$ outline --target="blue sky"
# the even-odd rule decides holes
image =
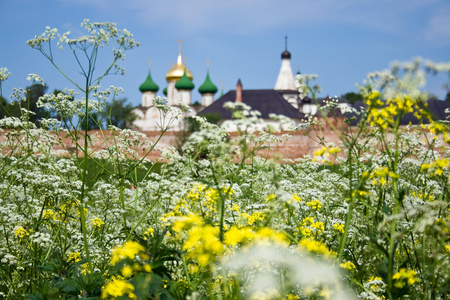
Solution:
[[[274,87],[281,63],[280,55],[284,50],[284,37],[288,36],[288,49],[292,55],[291,65],[295,74],[299,67],[303,74],[319,74],[317,82],[322,88],[321,96],[333,96],[356,90],[355,84],[361,84],[369,72],[388,68],[393,61],[408,61],[418,56],[438,62],[450,62],[450,0],[296,0],[192,0],[188,1],[174,0],[161,1],[145,0],[0,0],[0,67],[7,67],[12,75],[3,85],[3,95],[8,97],[13,87],[27,87],[26,77],[30,72],[42,76],[51,90],[71,87],[39,52],[27,46],[26,41],[43,32],[46,26],[57,28],[62,32],[71,31],[72,38],[84,34],[79,24],[86,18],[96,21],[107,21],[116,23],[119,28],[127,28],[142,46],[126,53],[125,76],[111,76],[102,84],[120,86],[126,90],[123,96],[135,105],[140,105],[141,97],[138,88],[147,76],[149,59],[151,59],[151,75],[160,88],[159,96],[166,85],[165,75],[177,58],[179,37],[183,39],[182,54],[186,59],[185,63],[194,75],[195,89],[192,100],[201,100],[201,95],[196,91],[206,77],[206,59],[210,60],[210,77],[220,90],[222,80],[224,92],[234,89],[240,77],[245,89],[270,89]],[[430,79],[427,89],[442,99],[446,96],[442,85],[449,79],[446,75]],[[67,56],[62,56],[61,65],[70,73],[75,71],[76,63]]]

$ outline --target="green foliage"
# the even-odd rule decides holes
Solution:
[[[104,110],[102,114],[103,119],[107,122],[107,125],[112,125],[123,129],[127,128],[131,128],[133,122],[138,117],[132,112],[133,108],[132,103],[126,103],[127,99],[123,98],[117,100],[112,98],[112,101],[105,104]]]
[[[346,99],[351,103],[353,104],[358,101],[362,101],[364,100],[363,96],[359,93],[351,92],[349,92],[342,95],[341,96],[341,97]]]
[[[197,119],[190,117],[188,118],[187,119],[188,127],[188,131],[190,132],[194,132],[200,130],[201,125],[198,121]],[[221,120],[221,118],[220,113],[210,113],[203,115],[207,122],[213,124],[219,124]]]
[[[29,121],[33,123],[37,126],[39,125],[39,121],[50,116],[50,112],[46,110],[42,107],[38,106],[38,101],[40,97],[44,95],[48,87],[39,83],[35,83],[30,86],[26,87],[24,97],[21,99],[17,99],[18,101],[7,103],[6,99],[2,98],[2,104],[0,108],[0,117],[5,117],[5,116],[21,118],[24,113],[29,114],[27,117]],[[24,107],[29,113],[22,110]]]

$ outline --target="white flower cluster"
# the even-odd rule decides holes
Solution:
[[[417,57],[411,62],[406,62],[402,63],[398,62],[393,63],[390,69],[381,71],[372,72],[368,74],[363,86],[358,86],[358,87],[363,95],[368,95],[372,89],[380,91],[385,99],[393,98],[404,95],[409,95],[415,99],[427,100],[428,95],[422,91],[426,84],[426,69],[437,71],[441,69],[437,65],[428,60],[423,68],[423,60],[421,57]]]
[[[5,81],[11,74],[8,70],[8,69],[3,67],[1,68],[0,69],[0,82]]]

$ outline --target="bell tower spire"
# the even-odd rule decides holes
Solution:
[[[288,38],[289,37],[285,36],[285,51],[281,54],[282,62],[280,70],[275,86],[274,90],[296,90],[295,81],[293,73],[290,62],[291,57],[291,53],[287,50],[287,40]]]

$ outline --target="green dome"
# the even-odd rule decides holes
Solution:
[[[163,94],[167,96],[167,88],[166,86],[163,90]]]
[[[139,88],[141,92],[146,92],[148,91],[157,92],[159,89],[158,85],[152,80],[151,75],[149,70],[149,72],[147,78],[140,86]]]
[[[183,76],[176,82],[175,87],[176,89],[181,90],[190,90],[194,89],[195,85],[193,83],[188,77],[185,69]]]
[[[218,90],[218,88],[214,85],[210,79],[209,74],[209,70],[207,73],[207,76],[203,84],[199,87],[198,91],[202,94],[206,93],[210,93],[215,94]]]

